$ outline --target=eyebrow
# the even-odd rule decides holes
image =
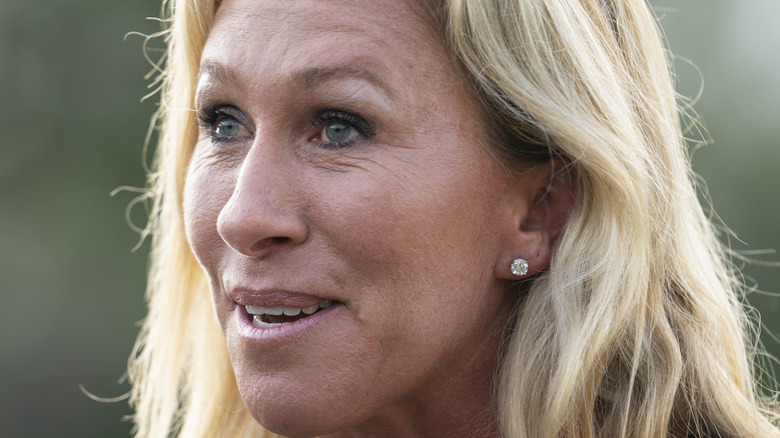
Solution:
[[[332,67],[319,67],[311,68],[296,72],[292,74],[292,78],[293,82],[298,83],[307,88],[312,88],[323,83],[333,80],[351,79],[356,78],[361,79],[381,89],[389,95],[393,94],[391,88],[383,81],[379,78],[369,69],[355,65],[341,65]]]
[[[293,72],[290,77],[292,83],[309,89],[330,81],[356,78],[361,79],[381,89],[388,95],[393,96],[392,89],[369,69],[358,65],[346,64],[329,67],[315,67]],[[199,69],[198,80],[205,75],[212,77],[219,82],[225,85],[239,83],[238,74],[233,68],[219,62],[206,60],[202,62]]]
[[[221,63],[213,61],[203,61],[199,67],[198,78],[198,83],[202,77],[207,75],[212,77],[221,83],[226,84],[238,82],[236,72],[231,68]]]

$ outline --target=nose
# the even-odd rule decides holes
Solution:
[[[234,250],[248,257],[260,258],[286,247],[292,247],[305,241],[308,235],[308,225],[298,207],[302,203],[295,198],[295,193],[299,192],[295,186],[295,173],[279,159],[265,155],[254,146],[247,155],[242,163],[233,193],[219,214],[217,222],[217,230],[224,241]]]

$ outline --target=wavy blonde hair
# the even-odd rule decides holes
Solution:
[[[755,437],[780,436],[774,425],[780,417],[775,399],[761,396],[754,381],[755,335],[739,298],[740,285],[698,201],[681,128],[668,60],[654,17],[643,0],[445,0],[423,2],[433,24],[470,80],[491,124],[500,134],[500,153],[523,160],[543,147],[567,158],[579,173],[578,201],[547,272],[536,279],[518,306],[513,331],[507,344],[496,392],[499,421],[503,437],[688,437]],[[160,74],[161,106],[155,122],[162,126],[150,186],[154,202],[149,228],[153,241],[148,289],[149,311],[129,364],[137,437],[275,437],[254,422],[241,401],[221,331],[213,311],[207,282],[187,243],[182,216],[182,194],[187,166],[197,137],[194,96],[200,58],[219,0],[168,0],[164,3],[166,55]]]

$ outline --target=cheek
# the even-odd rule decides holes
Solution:
[[[410,174],[409,170],[390,173],[393,177],[352,181],[329,193],[317,192],[319,212],[312,220],[328,240],[328,247],[338,248],[341,256],[346,258],[354,278],[359,278],[374,290],[385,291],[380,298],[385,304],[407,315],[430,312],[437,302],[443,308],[450,304],[456,306],[472,300],[471,293],[485,290],[494,269],[489,250],[492,245],[488,209],[474,206],[475,200],[486,199],[486,194],[463,180],[438,178],[434,169],[427,169],[426,177]]]
[[[358,174],[346,178],[338,184],[331,185],[323,184],[309,186],[313,195],[309,215],[312,223],[319,231],[316,235],[326,240],[327,247],[336,249],[349,259],[349,265],[359,269],[369,278],[381,274],[383,270],[377,270],[377,266],[385,264],[387,269],[397,268],[399,263],[409,257],[407,253],[412,247],[421,243],[422,236],[419,227],[425,219],[420,211],[421,203],[415,201],[410,195],[409,188],[392,178],[378,178],[374,175],[365,176]],[[410,227],[409,223],[416,223],[417,227]]]
[[[217,251],[222,245],[222,240],[217,231],[217,219],[222,209],[227,202],[233,190],[232,182],[219,173],[204,167],[198,167],[194,161],[187,175],[184,191],[183,206],[184,223],[187,238],[196,256],[202,265],[208,270],[213,262]]]

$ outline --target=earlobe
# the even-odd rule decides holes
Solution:
[[[515,280],[533,275],[549,267],[553,250],[573,210],[578,190],[578,171],[572,162],[560,157],[554,157],[547,162],[537,166],[521,176],[521,182],[528,191],[522,201],[525,205],[516,211],[523,212],[523,216],[518,221],[519,225],[510,238],[506,241],[496,265],[496,277],[500,279]],[[521,258],[525,263],[515,262]],[[519,269],[524,265],[526,269]]]
[[[512,261],[510,267],[510,271],[511,269],[512,274],[518,277],[524,277],[528,272],[529,267],[528,263],[525,259],[519,258]]]

